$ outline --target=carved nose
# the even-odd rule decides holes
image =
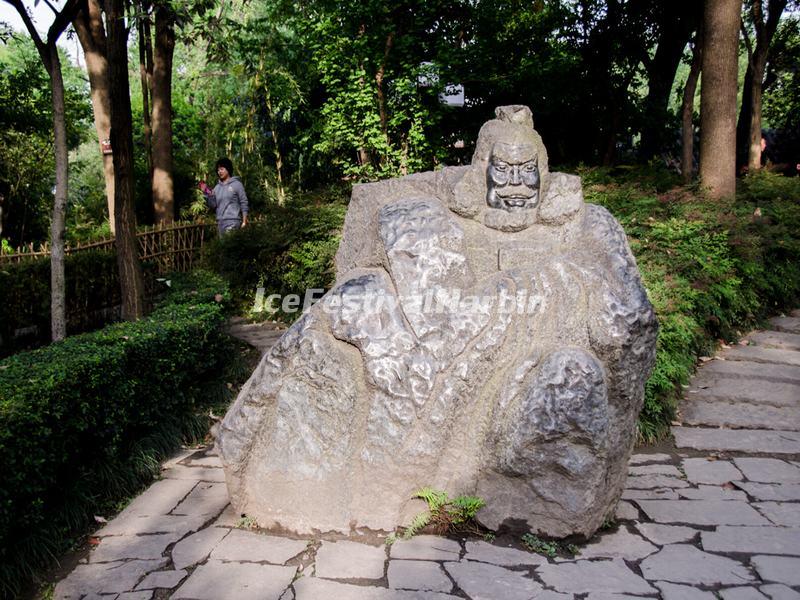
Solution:
[[[519,167],[517,166],[512,166],[510,183],[513,185],[519,185],[521,182]]]

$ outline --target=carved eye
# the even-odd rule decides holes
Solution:
[[[503,164],[495,164],[494,167],[495,170],[500,172],[504,172],[508,169],[507,165]]]
[[[536,165],[532,163],[527,163],[529,164],[525,164],[523,168],[525,172],[531,173],[535,171],[536,171]]]

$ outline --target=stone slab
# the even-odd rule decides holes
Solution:
[[[800,592],[795,591],[783,584],[769,584],[763,585],[758,589],[772,600],[800,600]]]
[[[745,429],[732,430],[728,429],[696,428],[688,427],[673,427],[672,430],[677,448],[689,448],[698,450],[734,451],[739,452],[773,454],[800,454],[800,432],[786,431],[772,431]]]
[[[691,482],[697,484],[711,484],[718,485],[733,481],[743,480],[742,475],[736,467],[728,461],[710,460],[703,458],[688,458],[683,460],[682,465],[687,479]]]
[[[499,566],[537,565],[546,563],[547,559],[540,555],[525,551],[512,548],[507,548],[495,545],[482,541],[466,541],[466,553],[464,558],[468,560],[489,563]]]
[[[800,350],[800,334],[775,331],[758,331],[748,335],[746,339],[761,347],[796,351]]]
[[[224,471],[220,468],[200,467],[191,467],[183,465],[176,465],[166,470],[162,471],[162,477],[169,479],[193,481],[220,482],[225,483]]]
[[[332,542],[324,541],[316,554],[316,576],[331,579],[380,579],[384,577],[386,557],[386,550],[384,546],[378,547],[347,541]]]
[[[745,566],[738,562],[726,557],[717,556],[700,550],[691,545],[677,544],[666,546],[657,553],[643,560],[640,565],[641,571],[644,577],[649,580],[662,581],[683,584],[712,586],[729,584],[745,584],[755,579]]]
[[[676,490],[666,488],[660,488],[651,490],[645,489],[625,489],[620,497],[624,500],[641,500],[645,499],[652,500],[676,500],[680,498]]]
[[[742,360],[752,362],[789,365],[792,366],[800,366],[800,352],[763,347],[739,346],[735,346],[721,352],[719,356],[727,360],[736,361]]]
[[[695,525],[770,525],[769,521],[762,516],[753,508],[744,502],[716,500],[640,500],[636,502],[651,520],[660,523],[677,523]]]
[[[190,532],[200,529],[207,519],[201,515],[182,516],[164,515],[149,515],[123,514],[111,521],[94,534],[99,537],[125,535],[129,536],[154,533],[175,534],[178,539]]]
[[[616,558],[634,562],[656,552],[658,548],[638,535],[630,533],[625,527],[621,527],[615,532],[595,536],[595,541],[580,549],[580,559],[603,558]]]
[[[655,589],[646,581],[629,569],[622,560],[600,561],[582,561],[543,565],[537,569],[538,575],[545,584],[562,592],[577,594],[593,592],[597,593],[602,592],[636,594],[640,595],[655,593]]]
[[[390,558],[396,559],[431,560],[439,561],[458,560],[461,552],[461,546],[455,541],[436,536],[420,535],[408,540],[400,540],[391,545]]]
[[[793,406],[772,406],[767,403],[756,404],[748,401],[734,399],[730,401],[712,400],[708,401],[690,397],[680,406],[683,425],[702,426],[710,426],[732,428],[756,428],[774,430],[785,430],[800,431],[800,412]],[[797,394],[800,394],[800,386],[794,386]]]
[[[223,483],[218,483],[200,482],[179,505],[178,504],[171,514],[180,515],[199,515],[211,517],[219,515],[229,502],[227,486]]]
[[[633,520],[637,520],[639,517],[638,509],[629,502],[623,500],[619,502],[615,511],[615,518],[620,521]]]
[[[314,577],[302,577],[293,584],[295,592],[294,600],[462,600],[456,596],[435,592],[395,590],[373,586],[361,586],[335,582]]]
[[[444,567],[459,587],[473,600],[495,600],[499,598],[506,600],[528,600],[537,596],[543,590],[542,586],[529,577],[520,572],[510,570],[490,564],[467,561],[459,562],[445,562]]]
[[[792,316],[782,316],[778,317],[774,317],[769,320],[771,327],[779,331],[784,331],[786,332],[800,334],[800,318]]]
[[[210,559],[221,561],[256,562],[266,562],[281,565],[302,552],[307,548],[308,542],[304,540],[296,540],[282,537],[272,536],[241,530],[232,530],[214,549],[210,555]]]
[[[113,536],[101,538],[100,544],[96,546],[89,556],[89,563],[95,563],[112,562],[127,559],[161,559],[163,553],[170,544],[178,540],[179,536],[175,534],[156,534],[154,535],[130,536]]]
[[[792,464],[778,459],[770,458],[757,458],[747,457],[733,459],[737,466],[749,481],[761,483],[794,484],[800,483],[800,468]]]
[[[688,390],[686,398],[691,401],[699,399],[736,403],[748,403],[760,406],[770,406],[791,407],[795,406],[800,388],[797,384],[765,380],[719,377],[704,383],[701,379],[700,384],[709,387],[692,387]]]
[[[745,482],[737,482],[736,485],[757,500],[772,501],[795,501],[800,500],[800,484],[769,484]]]
[[[189,480],[182,480],[162,479],[154,483],[144,492],[137,497],[122,511],[118,517],[167,515],[173,509],[189,494],[197,483]]]
[[[183,569],[190,566],[205,560],[216,546],[229,532],[229,530],[216,527],[209,527],[182,540],[173,547],[171,554],[173,562],[174,568],[179,569]]]
[[[653,523],[637,523],[636,528],[648,539],[652,542],[660,546],[690,541],[696,537],[700,531],[689,527],[659,524]]]
[[[733,377],[753,379],[762,379],[800,384],[800,367],[796,366],[754,362],[743,360],[714,360],[703,364],[699,372],[704,376],[713,376],[723,375],[729,377]]]
[[[715,552],[735,552],[753,554],[774,554],[800,556],[800,529],[767,526],[761,527],[745,527],[723,526],[712,532],[705,532],[701,534],[702,545],[705,550]]]
[[[753,504],[757,509],[772,522],[777,525],[788,527],[796,527],[800,528],[800,503],[794,503],[764,502]]]
[[[140,579],[150,572],[158,569],[167,563],[166,558],[156,560],[139,560],[98,564],[80,564],[64,579],[57,583],[54,592],[54,600],[77,600],[86,594],[112,594],[124,592],[132,589]]]
[[[448,593],[452,591],[453,586],[452,582],[438,563],[427,561],[401,560],[394,560],[389,563],[387,578],[390,588],[439,592]]]
[[[185,466],[196,467],[203,467],[222,468],[222,463],[218,456],[209,455],[205,455],[197,458],[191,457],[184,462]]]
[[[295,567],[286,567],[248,563],[227,563],[210,559],[206,564],[199,566],[188,579],[172,596],[172,600],[278,600],[292,582],[296,571]]]
[[[626,489],[642,489],[665,488],[679,488],[688,487],[689,485],[685,480],[675,477],[663,476],[665,475],[650,474],[652,475],[632,476],[628,476],[625,485]]]
[[[154,593],[152,590],[146,590],[144,591],[126,592],[116,596],[116,600],[152,600]],[[109,600],[109,597],[105,596],[104,600]],[[88,600],[87,596],[84,600]]]
[[[690,488],[678,490],[678,494],[681,498],[693,500],[728,500],[747,501],[747,495],[742,491],[717,485],[701,485],[696,488]]]
[[[767,596],[763,595],[756,587],[734,587],[720,590],[719,594],[722,600],[768,600]]]
[[[667,463],[673,459],[669,454],[661,453],[655,453],[651,454],[643,453],[632,455],[629,461],[629,465],[642,465],[652,463]]]
[[[656,582],[655,584],[661,592],[663,600],[718,600],[713,592],[703,591],[692,587],[665,582]]]
[[[774,582],[784,584],[788,586],[800,586],[800,558],[773,556],[754,556],[751,560],[751,564],[764,582]]]
[[[665,475],[680,478],[683,476],[676,466],[668,464],[647,464],[649,465],[629,466],[628,470],[628,474],[632,476],[653,475]]]
[[[149,574],[140,584],[136,586],[136,590],[148,590],[160,588],[171,589],[177,586],[188,574],[186,570],[179,570],[157,571]]]

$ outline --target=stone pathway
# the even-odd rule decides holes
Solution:
[[[629,477],[614,527],[597,535],[575,558],[546,558],[500,542],[420,536],[388,547],[375,535],[330,536],[302,539],[254,531],[230,508],[220,463],[213,449],[187,450],[164,465],[163,477],[96,534],[97,544],[82,563],[55,587],[55,599],[298,600],[620,600],[646,598],[669,600],[800,600],[800,311],[791,316],[772,320],[773,330],[748,335],[749,344],[728,348],[702,366],[689,389],[682,410],[683,425],[674,427],[675,447],[659,453],[635,454],[630,461]]]
[[[273,346],[286,330],[286,326],[281,323],[273,321],[267,321],[256,323],[251,323],[240,317],[234,317],[229,320],[225,331],[230,335],[256,348],[263,354]]]

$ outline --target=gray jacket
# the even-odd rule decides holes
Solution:
[[[249,211],[249,206],[244,187],[239,178],[234,176],[229,178],[224,182],[220,182],[214,187],[213,192],[205,196],[205,200],[208,207],[215,210],[217,221],[225,221],[242,220],[243,215],[247,215]]]

